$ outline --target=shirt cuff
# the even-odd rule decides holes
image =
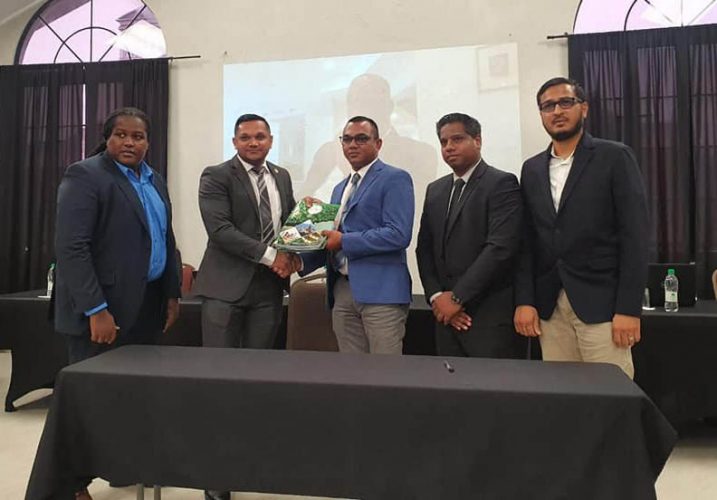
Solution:
[[[260,258],[260,263],[268,267],[272,266],[276,258],[277,254],[277,250],[271,246],[267,246],[264,255]]]
[[[429,301],[429,302],[432,306],[433,301],[439,296],[443,293],[442,290],[441,292],[437,292],[430,296]]]
[[[108,304],[104,301],[103,303],[91,309],[84,312],[85,316],[88,317],[93,315],[107,308]]]

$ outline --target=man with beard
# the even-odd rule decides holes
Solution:
[[[544,360],[562,361],[608,362],[617,365],[632,379],[634,372],[630,348],[640,340],[641,299],[647,275],[647,210],[645,190],[638,165],[632,150],[624,144],[595,138],[582,129],[589,109],[584,91],[574,80],[556,77],[542,85],[536,96],[543,125],[552,139],[550,147],[523,163],[521,185],[525,214],[525,234],[520,264],[516,279],[516,306],[514,324],[517,331],[526,337],[539,337]]]

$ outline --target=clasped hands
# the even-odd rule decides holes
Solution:
[[[282,251],[278,251],[275,259],[271,267],[272,271],[274,272],[282,278],[286,278],[295,272],[298,272],[302,267],[302,262],[300,257],[296,254]]]
[[[444,291],[433,300],[431,304],[434,315],[437,321],[445,325],[449,325],[459,332],[463,332],[468,330],[472,323],[472,318],[465,312],[464,308],[461,304],[455,303],[452,299],[452,291]]]

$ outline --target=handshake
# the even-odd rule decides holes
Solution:
[[[297,254],[282,251],[278,251],[275,259],[271,267],[272,271],[274,272],[282,278],[286,278],[295,272],[298,272],[303,267],[301,259]]]

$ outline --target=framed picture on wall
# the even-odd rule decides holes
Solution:
[[[504,44],[487,47],[480,47],[477,49],[478,69],[478,75],[479,89],[484,90],[498,89],[518,85],[518,67],[517,48],[516,44]]]

